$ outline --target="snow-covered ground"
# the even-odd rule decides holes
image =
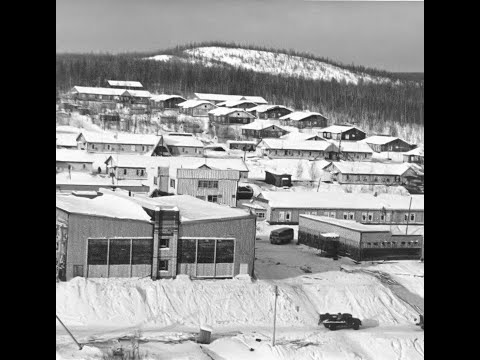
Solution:
[[[388,78],[372,76],[364,73],[358,73],[333,65],[320,61],[285,54],[266,51],[254,50],[239,48],[232,48],[209,46],[211,47],[200,47],[184,50],[185,58],[168,55],[157,55],[146,59],[165,62],[170,61],[180,61],[194,63],[201,63],[207,66],[218,66],[218,64],[225,64],[258,72],[280,75],[286,75],[290,76],[316,80],[329,80],[333,79],[350,83],[357,84],[361,80],[365,82],[382,83],[391,82]]]

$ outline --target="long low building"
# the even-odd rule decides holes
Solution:
[[[127,193],[118,190],[114,192],[102,189],[98,196],[92,198],[70,195],[56,195],[57,256],[57,271],[61,280],[69,280],[74,277],[134,277],[171,278],[184,273],[194,278],[227,278],[242,274],[253,276],[256,217],[244,211],[205,202],[186,195],[155,198],[141,197],[129,197]]]
[[[152,134],[113,133],[84,131],[78,135],[77,140],[79,149],[85,150],[89,152],[112,153],[144,153],[151,152],[157,143],[160,137]]]
[[[340,254],[348,256],[355,260],[360,261],[384,259],[384,260],[397,259],[420,259],[422,255],[423,241],[423,226],[419,229],[416,225],[414,231],[401,230],[396,226],[362,224],[355,221],[330,218],[331,217],[312,215],[300,215],[299,222],[298,243],[321,249],[325,238],[325,234],[334,234],[338,236],[339,248]]]
[[[302,141],[290,141],[286,140],[265,138],[257,145],[257,149],[260,149],[261,154],[268,157],[273,158],[319,159],[318,158],[335,160],[338,155],[338,149],[335,144],[322,140],[314,141],[310,140]]]
[[[334,218],[348,220],[354,220],[361,223],[376,224],[424,224],[424,195],[403,196],[383,194],[376,196],[370,194],[360,193],[318,192],[311,191],[299,192],[277,191],[264,191],[254,199],[254,203],[266,208],[266,221],[272,224],[298,224],[300,215],[307,214],[327,216]]]

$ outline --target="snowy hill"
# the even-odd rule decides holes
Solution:
[[[174,61],[193,63],[200,63],[208,67],[217,66],[231,66],[268,74],[289,76],[315,80],[325,80],[329,81],[335,79],[336,81],[357,84],[361,81],[368,83],[387,83],[392,81],[388,78],[377,76],[372,76],[368,74],[359,72],[354,72],[347,69],[317,60],[276,52],[237,48],[213,46],[204,46],[183,50],[181,56],[167,55],[156,55],[145,59],[165,62]]]

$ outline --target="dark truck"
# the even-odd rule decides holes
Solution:
[[[293,240],[294,236],[294,232],[293,228],[287,227],[282,227],[284,228],[279,228],[271,231],[270,236],[270,242],[273,244],[285,244],[289,243]]]
[[[346,328],[351,329],[358,330],[362,324],[361,319],[355,318],[350,314],[346,313],[331,314],[327,313],[320,315],[319,325],[323,323],[326,328],[332,331],[339,329]]]

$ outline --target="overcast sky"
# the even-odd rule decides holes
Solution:
[[[375,67],[387,70],[411,72],[424,71],[424,2],[371,1],[260,0],[62,0],[56,0],[56,52],[105,52],[148,51],[166,48],[185,43],[215,40],[229,41],[305,51],[346,63]]]

